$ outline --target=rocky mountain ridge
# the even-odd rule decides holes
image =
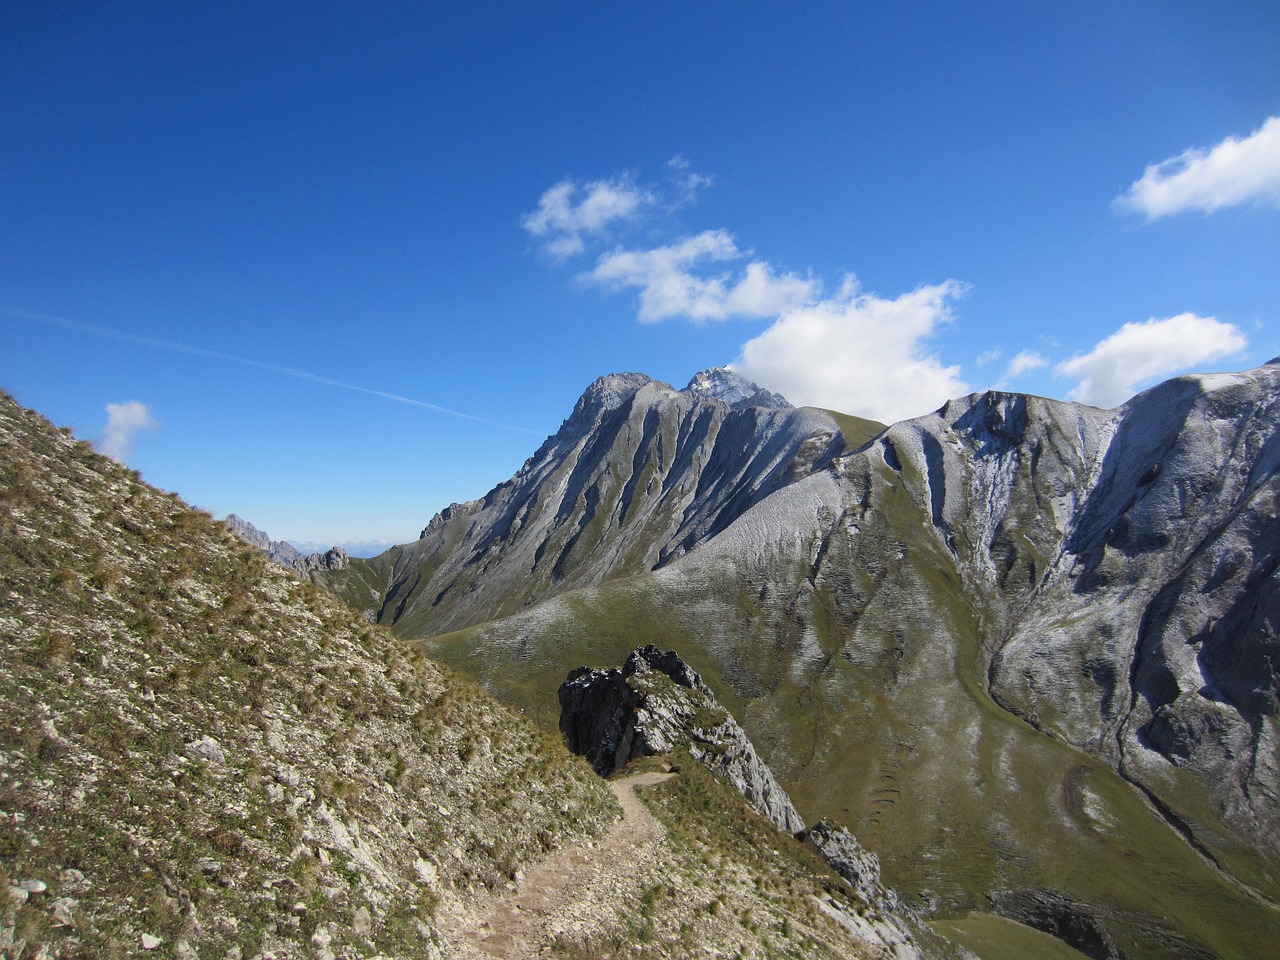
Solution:
[[[793,406],[781,395],[763,389],[728,368],[716,367],[696,373],[685,388],[684,393],[702,399],[717,400],[729,404],[732,409],[742,409],[750,407],[760,407],[782,409],[789,409]]]
[[[722,706],[700,676],[674,652],[647,645],[632,651],[622,668],[604,670],[581,667],[571,672],[559,689],[560,728],[571,751],[586,756],[598,773],[606,776],[644,757],[664,756],[676,762],[686,754],[743,797],[754,810],[784,833],[797,835],[847,882],[871,915],[861,921],[877,941],[898,960],[920,957],[907,926],[900,917],[896,895],[881,885],[878,860],[846,828],[823,819],[807,832],[799,814],[732,715]]]
[[[726,371],[709,371],[683,392],[638,373],[602,376],[583,393],[571,415],[513,477],[477,501],[449,506],[430,521],[417,542],[398,546],[373,559],[353,561],[348,571],[317,577],[351,603],[407,636],[423,636],[511,613],[559,592],[662,566],[718,532],[751,505],[799,477],[824,468],[849,445],[848,429],[858,441],[877,432],[880,425],[810,409],[796,409]]]
[[[650,642],[677,648],[720,692],[800,808],[810,818],[838,812],[881,857],[890,881],[939,913],[1029,905],[1024,915],[1108,946],[1121,956],[1251,956],[1277,930],[1277,680],[1277,518],[1280,514],[1280,364],[1252,371],[1175,378],[1112,410],[994,391],[954,400],[933,414],[899,424],[761,496],[683,555],[655,571],[548,599],[525,613],[430,640],[427,646],[528,710],[543,710],[526,692],[589,655],[598,662]],[[1207,913],[1184,898],[1193,889],[1215,906]],[[518,682],[500,675],[519,663]]]
[[[702,679],[672,651],[663,652],[650,644],[632,651],[621,669],[602,670],[582,667],[571,672],[559,688],[560,728],[571,751],[585,756],[599,775],[608,776],[637,758],[685,751],[734,788],[763,816],[784,832],[794,834],[804,830],[804,822],[737,722],[720,704]]]
[[[263,551],[270,559],[302,576],[307,576],[310,572],[322,570],[338,571],[348,569],[350,559],[343,547],[333,546],[324,551],[304,554],[289,542],[272,540],[269,535],[250,522],[233,513],[224,518],[222,522],[245,542]]]

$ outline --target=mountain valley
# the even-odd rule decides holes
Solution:
[[[739,407],[631,375],[602,378],[521,473],[480,501],[448,510],[425,529],[421,542],[316,578],[549,727],[556,725],[555,685],[574,667],[618,662],[645,643],[676,650],[722,695],[807,820],[836,815],[882,860],[886,881],[938,918],[999,915],[1061,933],[1092,956],[1265,956],[1280,930],[1276,661],[1280,364],[1242,373],[1183,377],[1157,386],[1112,411],[996,391],[951,401],[932,415],[886,427],[809,410]]]

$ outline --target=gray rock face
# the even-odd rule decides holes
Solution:
[[[302,554],[291,544],[286,541],[274,541],[262,530],[235,514],[230,514],[222,522],[227,526],[241,539],[263,551],[275,562],[290,569],[304,577],[314,571],[340,571],[348,569],[351,560],[343,548],[335,546],[322,553]]]
[[[732,409],[744,409],[752,406],[779,409],[791,409],[791,404],[779,394],[766,391],[728,368],[717,367],[695,374],[683,392],[702,399],[717,400],[729,404]]]
[[[838,873],[849,882],[862,898],[869,902],[880,900],[892,902],[896,900],[892,892],[887,890],[881,885],[880,864],[875,854],[865,849],[848,829],[824,818],[806,830],[805,844],[816,852]]]
[[[845,445],[839,426],[829,414],[811,409],[796,409],[726,371],[711,372],[682,392],[639,373],[616,374],[600,378],[579,399],[571,415],[514,476],[478,501],[452,505],[429,521],[418,540],[357,564],[362,586],[378,619],[404,636],[424,637],[513,613],[550,596],[610,578],[660,568],[720,531],[750,506],[796,479],[827,467]]]
[[[720,704],[699,676],[673,652],[663,652],[651,645],[635,649],[621,669],[599,670],[580,668],[571,672],[560,688],[561,728],[572,751],[586,756],[598,773],[605,777],[635,758],[670,753],[682,748],[741,793],[756,810],[784,831],[795,834],[805,828],[802,819],[739,725]]]

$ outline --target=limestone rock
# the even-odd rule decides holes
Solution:
[[[55,925],[59,927],[72,928],[76,927],[76,920],[75,913],[79,902],[69,897],[59,897],[50,905]]]
[[[357,560],[350,575],[316,571],[316,577],[406,636],[427,636],[505,615],[544,598],[620,575],[645,572],[666,565],[721,530],[752,505],[801,476],[825,469],[846,446],[840,423],[826,411],[794,407],[725,371],[709,371],[683,391],[639,373],[603,376],[587,388],[570,415],[513,477],[492,489],[482,500],[452,505],[433,517],[416,541],[391,548],[377,557]]]
[[[875,854],[865,849],[848,829],[824,818],[815,824],[805,833],[805,843],[818,854],[838,873],[851,884],[859,895],[867,901],[886,900],[892,903],[897,901],[895,895],[880,884],[880,862]]]
[[[777,409],[791,409],[792,405],[782,395],[765,390],[733,371],[722,367],[716,367],[697,373],[686,387],[684,392],[700,398],[718,400],[728,404],[734,409],[757,407]]]
[[[225,762],[225,753],[218,741],[207,735],[199,739],[192,741],[185,746],[184,751],[191,758],[217,763]]]
[[[580,668],[571,672],[559,690],[561,709],[560,727],[573,751],[585,755],[599,774],[606,776],[636,758],[685,750],[741,793],[758,812],[790,834],[804,829],[804,822],[735,719],[721,706],[700,676],[673,651],[664,652],[649,644],[633,651],[621,669],[599,670]]]

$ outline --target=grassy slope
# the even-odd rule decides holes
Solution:
[[[830,814],[846,822],[882,858],[887,881],[953,915],[986,908],[988,894],[1004,889],[1053,887],[1086,902],[1105,905],[1109,931],[1131,957],[1214,955],[1239,958],[1266,956],[1280,931],[1276,911],[1257,904],[1219,876],[1148,809],[1139,795],[1106,766],[1034,729],[1001,709],[986,696],[975,614],[956,600],[956,575],[891,470],[872,479],[878,508],[861,517],[858,541],[870,545],[875,564],[836,554],[853,540],[832,538],[827,574],[806,585],[802,568],[782,587],[758,571],[786,563],[784,556],[749,569],[730,563],[683,567],[678,577],[635,578],[561,598],[530,616],[429,640],[432,653],[479,677],[489,689],[552,724],[557,710],[548,689],[574,665],[613,665],[642,641],[675,649],[703,674],[740,719],[808,819]]]
[[[758,815],[735,793],[687,756],[645,758],[618,772],[618,777],[679,763],[679,772],[669,781],[640,789],[639,795],[668,833],[659,862],[637,876],[639,896],[632,898],[613,925],[575,940],[563,938],[558,946],[568,957],[688,958],[712,949],[718,957],[831,958],[882,954],[875,948],[858,950],[817,906],[820,899],[867,918],[875,911],[853,897],[847,884],[811,851]],[[913,929],[916,945],[928,957],[957,957],[959,951],[921,926]]]
[[[1025,960],[1031,956],[1040,960],[1081,960],[1085,955],[1071,948],[1049,935],[997,916],[975,913],[936,922],[934,926],[944,935],[981,956],[985,960]]]
[[[511,887],[513,874],[546,848],[591,837],[614,815],[612,800],[589,772],[556,741],[372,627],[317,588],[297,582],[215,523],[0,397],[0,850],[0,886],[38,880],[46,889],[24,901],[6,899],[0,919],[0,952],[13,956],[45,946],[54,954],[135,956],[144,933],[162,940],[157,956],[244,954],[311,955],[318,941],[345,955],[423,956],[439,938],[433,917],[455,904]]]
[[[0,905],[0,955],[138,956],[144,934],[162,941],[148,956],[409,957],[449,955],[442,932],[489,897],[511,892],[516,877],[549,849],[592,840],[617,810],[602,783],[554,737],[418,655],[317,588],[297,581],[215,523],[0,396],[0,847],[0,888],[38,879],[44,890]],[[844,958],[864,951],[815,907],[815,895],[854,903],[828,870],[695,768],[656,790],[650,802],[671,833],[654,860],[639,866],[629,889],[616,891],[615,907],[548,944],[551,956],[676,958],[714,941],[718,956]]]
[[[832,410],[823,409],[823,412],[832,417],[838,425],[844,438],[843,453],[849,453],[858,449],[880,434],[887,428],[886,424]]]

